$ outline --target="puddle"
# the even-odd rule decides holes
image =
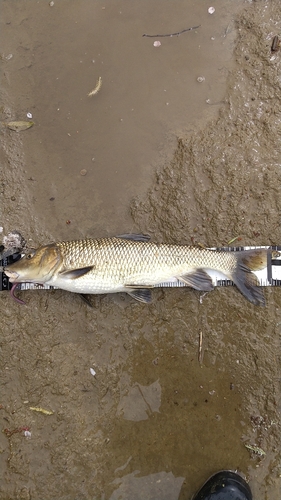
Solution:
[[[243,2],[238,2],[234,10],[231,0],[217,3],[217,13],[209,15],[205,4],[192,1],[177,1],[164,9],[161,1],[129,3],[125,1],[104,3],[87,0],[81,3],[63,0],[50,7],[48,2],[17,6],[3,5],[3,82],[12,100],[11,107],[11,119],[26,119],[26,113],[31,113],[35,126],[23,137],[24,175],[38,220],[54,238],[69,238],[91,234],[115,234],[133,225],[127,209],[132,197],[144,193],[150,185],[154,168],[172,154],[178,132],[192,130],[197,122],[205,122],[217,113],[225,94],[227,73],[234,67],[232,52],[235,36],[233,14]],[[142,37],[143,34],[172,33],[201,24],[200,28],[178,36],[161,38],[161,46],[156,49],[153,44],[155,38]],[[94,88],[99,76],[102,80],[101,91],[90,99],[87,94]],[[202,84],[196,80],[201,75],[206,79]],[[79,174],[82,168],[88,172],[84,177]],[[68,228],[64,223],[72,221]],[[8,54],[14,56],[6,61]]]

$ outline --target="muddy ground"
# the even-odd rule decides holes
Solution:
[[[1,2],[1,121],[23,120],[30,111],[36,125],[20,134],[1,127],[1,224],[5,233],[18,228],[32,246],[58,239],[117,234],[132,231],[150,233],[156,241],[222,246],[238,235],[240,245],[280,244],[281,154],[280,142],[281,112],[281,52],[270,53],[272,37],[281,32],[281,7],[278,1],[245,2],[215,1],[216,13],[208,15],[209,2],[179,1],[163,6],[163,2],[73,2]],[[280,491],[280,352],[281,290],[266,288],[266,308],[255,307],[246,301],[235,288],[217,289],[200,300],[200,293],[192,290],[156,291],[152,305],[145,306],[124,295],[92,297],[92,310],[76,296],[62,291],[21,292],[28,305],[20,306],[1,292],[1,430],[28,427],[32,435],[0,433],[1,471],[0,499],[11,499],[188,499],[211,473],[224,468],[238,469],[248,478],[255,500],[277,499]],[[152,46],[156,38],[141,37],[145,33],[165,34],[200,24],[201,28],[175,37],[161,38],[161,47]],[[88,99],[99,75],[104,80],[100,93]],[[198,362],[198,333],[203,332],[203,362]],[[245,444],[256,445],[265,451],[265,457],[250,453]],[[29,409],[37,406],[54,412],[49,416]]]

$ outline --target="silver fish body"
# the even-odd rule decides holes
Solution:
[[[5,272],[9,277],[11,282],[27,282],[44,283],[73,292],[87,294],[97,294],[121,292],[126,292],[138,300],[145,302],[150,302],[151,298],[150,288],[177,280],[198,290],[210,291],[214,288],[207,270],[217,270],[233,281],[248,300],[256,304],[264,304],[262,291],[257,285],[257,280],[251,270],[266,267],[267,250],[244,252],[221,252],[203,248],[180,245],[159,244],[146,241],[137,235],[129,237],[125,235],[120,237],[66,241],[59,242],[45,246],[24,255],[21,260],[5,268]]]

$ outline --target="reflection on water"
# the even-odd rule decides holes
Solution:
[[[184,480],[184,477],[176,477],[170,472],[161,472],[140,477],[138,475],[140,471],[134,471],[133,473],[126,475],[121,478],[115,479],[112,484],[117,485],[117,489],[110,495],[110,500],[130,499],[139,500],[178,500],[180,491]]]
[[[121,397],[117,410],[117,415],[123,415],[124,418],[128,420],[137,421],[145,420],[154,412],[158,412],[161,404],[161,387],[158,380],[148,386],[144,386],[136,382],[133,387],[130,387],[123,390],[123,394]],[[121,377],[120,383],[121,389],[124,384],[123,377]]]

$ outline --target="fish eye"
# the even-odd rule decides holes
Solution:
[[[29,260],[34,256],[35,252],[33,251],[34,252],[29,252],[28,255],[27,253],[25,257],[27,257],[25,258]]]

